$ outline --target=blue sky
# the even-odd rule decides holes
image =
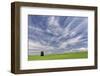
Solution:
[[[55,53],[58,52],[64,52],[68,51],[73,50],[73,51],[79,49],[87,49],[88,45],[87,42],[88,44],[88,17],[84,17],[70,16],[53,16],[47,15],[49,16],[45,15],[29,15],[28,18],[28,45],[29,45],[28,49],[31,50],[39,51],[43,50]]]

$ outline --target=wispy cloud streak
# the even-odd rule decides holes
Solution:
[[[79,49],[83,48],[87,49],[88,45],[87,43],[88,41],[88,19],[87,17],[83,17],[67,16],[45,16],[33,15],[29,15],[28,18],[28,29],[29,49],[33,49],[38,50],[38,51],[42,49],[42,50],[44,49],[46,51],[51,51],[52,53],[57,52],[62,52],[69,51],[75,49]]]

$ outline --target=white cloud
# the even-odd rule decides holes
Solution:
[[[34,42],[31,40],[30,39],[28,43],[29,45],[29,49],[38,48],[43,48],[45,46],[43,46],[39,43],[38,42]]]
[[[84,25],[87,23],[87,19],[84,19],[80,24],[76,25],[76,26],[72,31],[71,29],[70,36],[72,36],[76,35],[79,31],[79,30],[83,30],[83,32],[84,32],[83,28],[84,30],[84,27],[88,25]],[[85,31],[86,31],[86,30],[85,29]]]
[[[81,51],[87,51],[88,49],[83,47],[78,49]]]
[[[80,35],[74,38],[68,39],[67,41],[63,42],[62,43],[61,41],[60,48],[66,48],[67,45],[77,45],[77,43],[79,43],[82,36]]]
[[[64,30],[64,33],[66,33],[68,29],[70,29],[71,26],[72,28],[72,24],[79,18],[74,17],[76,18],[73,18],[71,22],[68,24]],[[65,23],[65,25],[66,25],[66,24]]]
[[[69,24],[64,30],[64,31],[60,37],[58,38],[57,39],[58,42],[61,38],[66,38],[67,36],[71,36],[72,37],[76,35],[79,31],[81,28],[81,31],[84,26],[85,28],[84,24],[87,23],[87,19],[85,19],[72,30],[69,29],[72,24],[77,20],[77,18],[73,18],[73,19]],[[80,39],[84,36],[83,35],[82,33],[81,35],[79,35],[76,37],[68,39],[64,42],[60,41],[60,48],[64,48],[68,45],[77,45],[77,43],[79,43],[83,41],[83,40]],[[84,29],[83,32],[84,34]],[[83,25],[83,26],[82,27],[82,25]]]
[[[35,31],[36,33],[36,31],[41,32],[43,32],[43,30],[39,28],[29,25],[29,27],[28,25],[29,30]]]
[[[60,35],[63,30],[60,26],[59,21],[59,17],[51,16],[53,17],[49,17],[47,23],[48,27],[47,30],[48,32],[53,34],[57,36],[58,35]]]
[[[72,30],[71,32],[70,27],[72,27],[72,24],[79,18],[73,18],[71,22],[64,28],[61,35],[58,39],[58,41],[62,38],[63,38],[71,34]],[[66,23],[69,18],[68,17],[65,21],[64,25],[66,25]],[[74,32],[76,31],[72,31]],[[76,33],[72,33],[74,34]]]
[[[47,51],[48,50],[54,51],[56,50],[58,51],[60,49],[67,49],[65,48],[69,46],[69,45],[73,47],[71,49],[75,48],[73,46],[73,45],[77,46],[78,44],[76,43],[82,43],[85,41],[81,38],[85,35],[83,35],[84,31],[87,31],[83,28],[87,26],[84,26],[84,24],[88,22],[87,21],[86,19],[82,20],[82,22],[77,24],[77,26],[76,24],[74,28],[73,26],[74,26],[73,24],[81,19],[74,17],[72,17],[72,19],[69,18],[71,17],[66,18],[65,22],[64,20],[64,24],[63,27],[64,25],[67,27],[63,28],[60,24],[59,21],[59,17],[52,16],[48,17],[46,26],[46,30],[41,29],[41,27],[39,28],[40,27],[35,27],[31,25],[29,25],[29,29],[31,29],[33,33],[34,34],[30,34],[30,35],[34,35],[34,38],[38,41],[32,40],[29,39],[29,49],[40,49],[38,50],[43,49]],[[80,32],[83,31],[83,33],[79,34],[78,33]],[[71,19],[70,20],[72,21],[68,22],[67,20]],[[55,42],[59,43],[57,44],[53,43]],[[49,35],[53,34],[52,37]],[[56,45],[60,47],[55,47]],[[67,22],[69,23],[66,23]],[[69,25],[66,25],[67,24]]]
[[[40,49],[38,50],[43,49],[45,49],[46,52],[48,49],[53,49],[53,47],[49,46],[42,45],[42,44],[38,42],[34,42],[31,40],[29,40],[28,45],[29,45],[29,49]]]

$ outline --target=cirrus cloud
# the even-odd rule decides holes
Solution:
[[[87,49],[88,45],[87,42],[88,44],[88,18],[86,17],[69,16],[50,16],[34,15],[29,15],[28,18],[28,31],[29,47],[27,48],[35,50],[33,49],[36,49],[38,51],[42,49],[46,51],[49,51],[53,53],[56,52],[62,52],[69,51],[75,49],[80,49],[82,48]]]

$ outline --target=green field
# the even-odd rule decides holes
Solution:
[[[54,54],[42,56],[30,55],[29,54],[28,59],[29,61],[34,60],[50,60],[63,59],[75,59],[84,58],[88,58],[88,52],[86,51],[82,51],[80,52],[74,52],[61,54]]]

